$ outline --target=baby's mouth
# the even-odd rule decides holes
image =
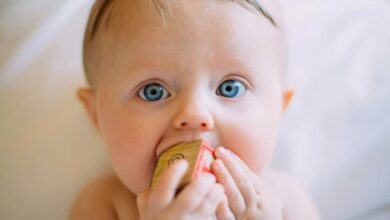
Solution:
[[[197,139],[183,140],[172,142],[171,143],[166,145],[162,147],[159,147],[163,145],[161,145],[157,148],[156,153],[157,158],[159,158],[159,157],[162,153],[175,146],[185,143],[196,141],[200,141],[204,140],[199,138]]]
[[[167,138],[163,139],[157,144],[156,153],[156,157],[158,158],[161,154],[162,153],[173,146],[186,142],[197,141],[195,140],[200,140],[204,141],[214,148],[217,147],[219,142],[216,140],[218,140],[214,134],[210,133],[205,133],[201,135],[191,134],[183,137],[173,138]]]

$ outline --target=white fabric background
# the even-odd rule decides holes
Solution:
[[[283,5],[289,36],[290,58],[289,75],[297,91],[294,101],[287,112],[283,123],[273,166],[286,171],[304,184],[312,195],[321,210],[324,219],[379,220],[390,219],[390,134],[390,2],[383,0],[364,1],[360,0],[327,1],[323,0],[284,0]],[[77,87],[84,84],[81,65],[81,40],[91,1],[71,0],[39,0],[23,1],[0,0],[0,219],[66,219],[69,208],[76,194],[86,182],[99,173],[110,169],[104,146],[90,124],[82,107],[76,100],[75,91]]]

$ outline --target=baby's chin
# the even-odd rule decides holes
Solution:
[[[138,181],[122,181],[128,190],[129,190],[134,194],[136,195],[150,188],[150,180],[146,181],[139,181],[142,179],[138,179]],[[136,179],[138,178],[133,178]]]
[[[133,194],[137,194],[146,190],[150,188],[150,185],[153,173],[153,170],[148,171],[143,169],[134,170],[130,171],[132,169],[121,169],[114,166],[114,171],[116,175],[128,190],[132,192]],[[139,171],[136,173],[134,172]]]

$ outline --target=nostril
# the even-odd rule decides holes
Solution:
[[[201,123],[201,127],[203,128],[207,128],[207,124],[205,123]]]
[[[183,122],[179,125],[182,127],[186,127],[188,123],[187,122]]]

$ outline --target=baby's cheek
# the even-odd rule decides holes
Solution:
[[[237,154],[252,171],[260,175],[266,168],[270,162],[270,161],[272,157],[273,150],[273,146],[269,144],[266,142],[257,142],[255,143],[247,143],[247,145],[243,145],[239,146],[236,148],[231,149],[233,152]]]
[[[238,155],[251,170],[257,174],[260,175],[262,174],[269,164],[272,157],[272,154],[273,150],[272,146],[268,146],[264,143],[260,143],[255,146],[251,147],[250,148],[250,149],[244,152],[240,155]],[[253,150],[255,147],[261,150]]]
[[[117,175],[130,191],[137,193],[142,191],[148,187],[152,176],[154,164],[156,160],[155,151],[155,145],[158,140],[154,140],[155,138],[145,136],[145,132],[140,132],[138,130],[125,127],[122,122],[121,126],[111,127],[105,130],[104,137],[112,165]]]
[[[101,119],[101,133],[106,144],[113,168],[116,173],[121,180],[132,192],[136,193],[142,191],[148,187],[153,173],[154,164],[156,160],[155,147],[159,140],[158,131],[152,129],[156,127],[148,126],[148,123],[143,123],[141,119],[133,118],[121,113],[111,114]]]
[[[224,138],[224,146],[228,148],[238,156],[251,170],[260,175],[268,165],[272,157],[273,151],[274,151],[275,139],[271,133],[263,133],[258,130],[254,129],[246,128],[241,129],[235,129],[234,132],[228,133]]]
[[[154,162],[155,161],[154,154],[146,151],[139,151],[136,146],[129,145],[125,146],[118,146],[110,148],[109,152],[111,160],[114,170],[123,183],[128,187],[131,192],[137,193],[142,191],[149,187],[149,186],[153,172]]]

